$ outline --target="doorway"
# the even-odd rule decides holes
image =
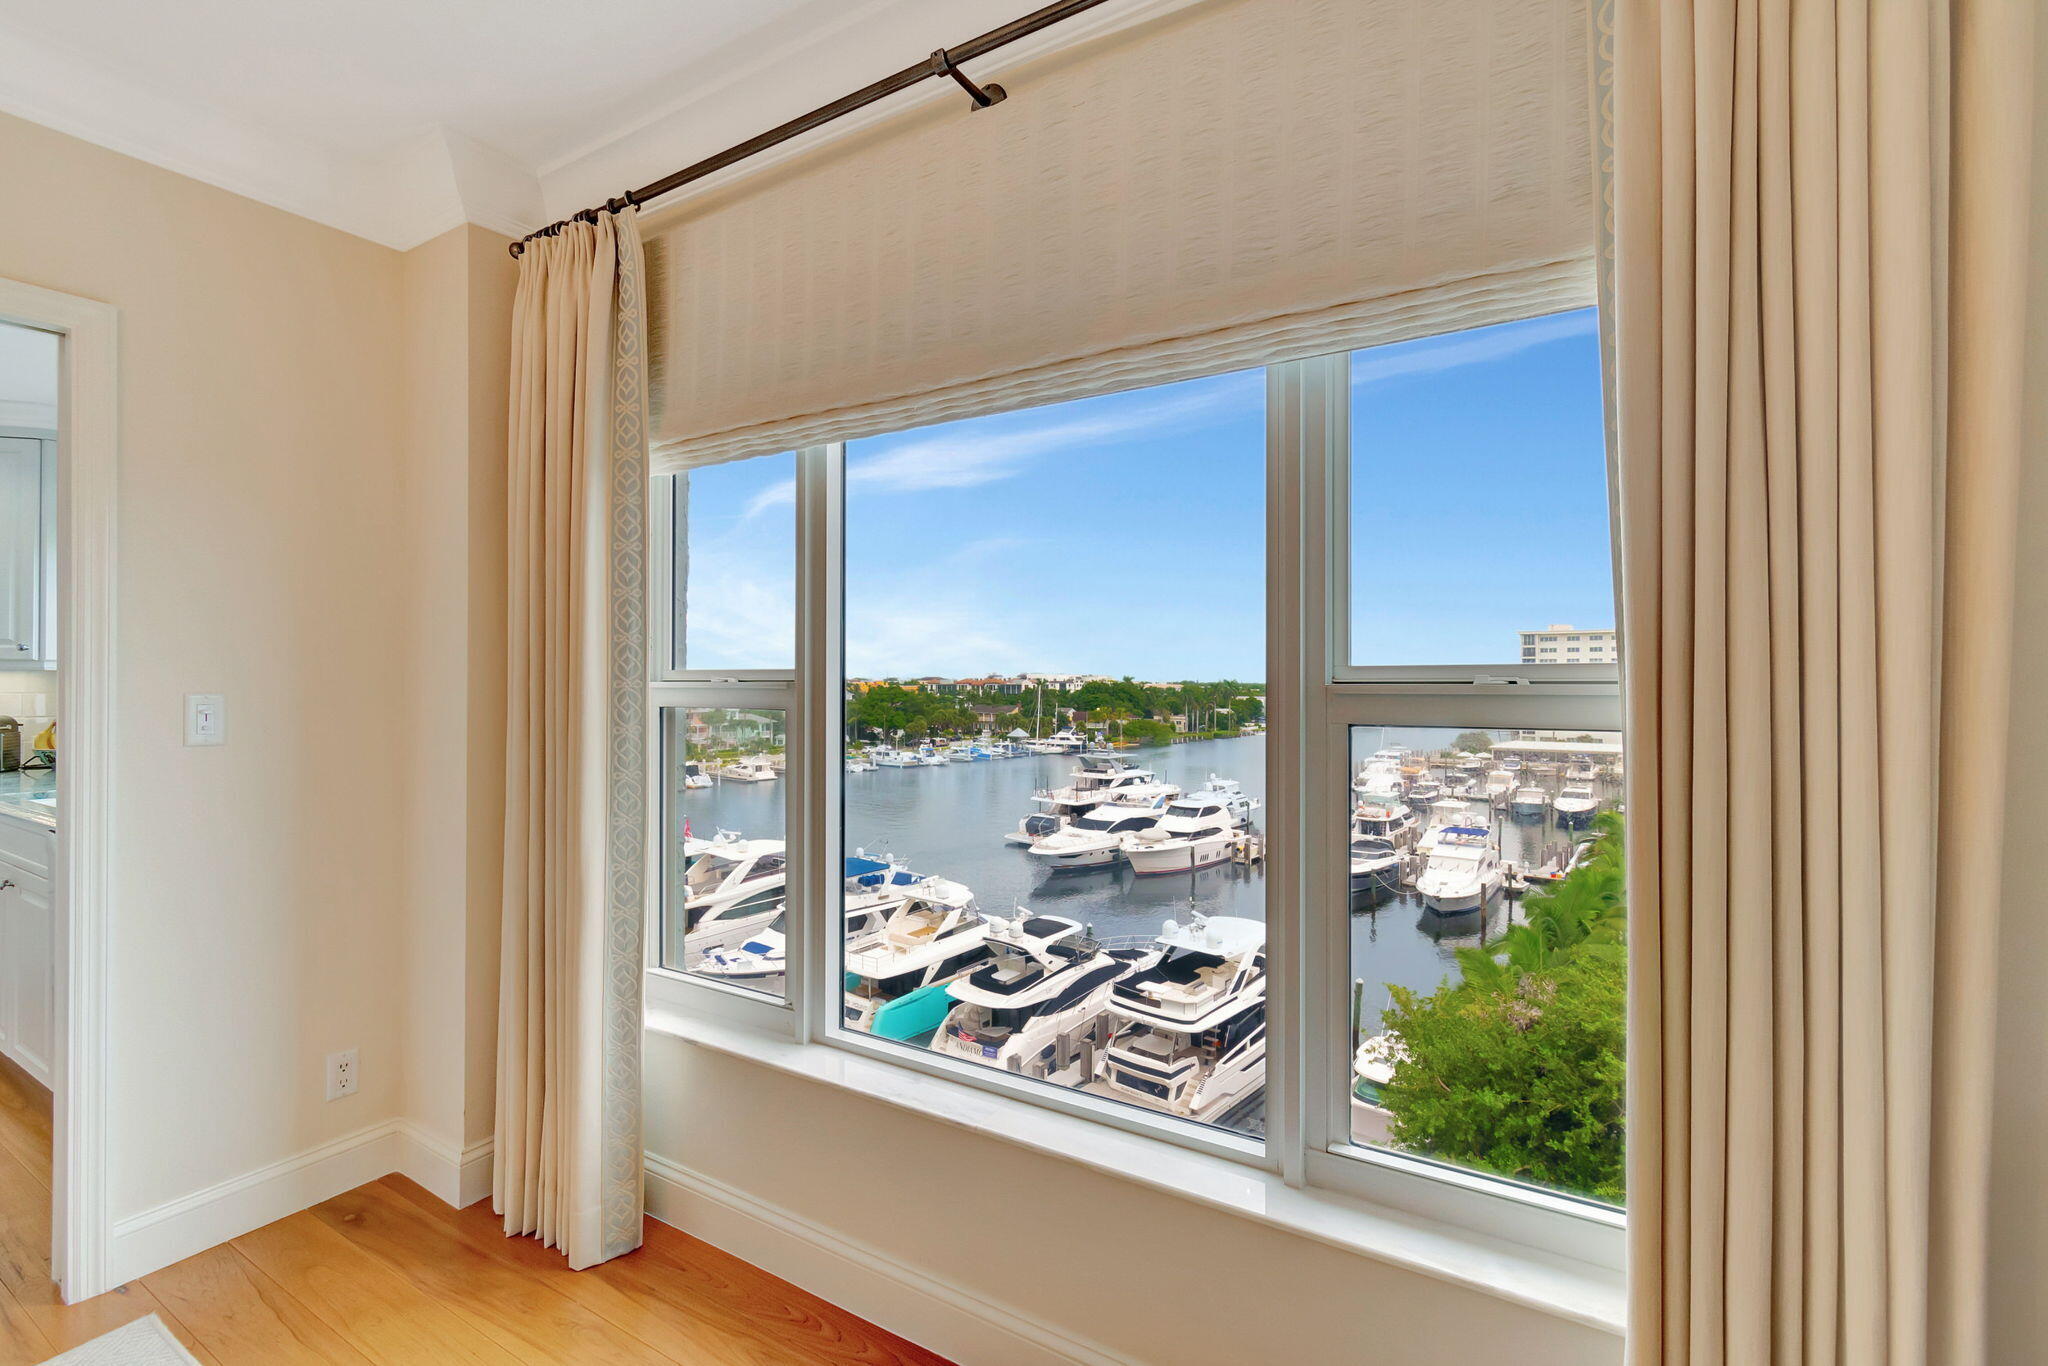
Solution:
[[[48,1200],[48,1276],[68,1303],[111,1289],[107,1272],[106,981],[115,487],[117,312],[110,305],[0,279],[0,1198],[20,1229],[36,1227],[34,1200]],[[9,1247],[18,1262],[45,1250]]]

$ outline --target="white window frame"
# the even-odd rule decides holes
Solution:
[[[1264,1143],[1019,1077],[841,1027],[842,943],[834,932],[842,861],[845,441],[812,446],[797,452],[797,666],[788,672],[670,670],[672,498],[653,498],[655,557],[651,586],[650,778],[661,793],[659,709],[670,705],[786,707],[788,719],[789,967],[785,1002],[658,967],[659,933],[650,933],[649,1004],[705,1014],[796,1041],[860,1055],[1271,1172],[1295,1187],[1326,1190],[1607,1268],[1623,1265],[1620,1211],[1411,1155],[1352,1145],[1348,1128],[1350,1080],[1348,844],[1344,822],[1323,819],[1333,807],[1348,812],[1350,728],[1353,724],[1621,730],[1617,669],[1612,663],[1361,666],[1350,664],[1349,574],[1350,351],[1267,363],[1267,766],[1268,1076]],[[660,926],[660,870],[649,883],[651,926]]]

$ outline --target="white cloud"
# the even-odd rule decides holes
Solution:
[[[1593,334],[1597,322],[1592,309],[1539,317],[1522,323],[1486,328],[1427,341],[1393,344],[1358,354],[1352,366],[1352,387],[1358,388],[1385,380],[1439,372],[1461,366],[1495,361],[1549,342]]]
[[[878,454],[849,461],[846,475],[849,491],[892,493],[975,487],[1021,476],[1039,457],[1143,434],[1157,434],[1234,404],[1257,399],[1264,379],[1254,372],[1172,387],[1153,393],[1112,395],[935,427],[925,434],[896,438]],[[794,502],[795,481],[784,481],[762,490],[746,507],[746,517]]]

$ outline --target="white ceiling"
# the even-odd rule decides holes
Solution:
[[[1039,0],[372,0],[319,4],[306,0],[100,0],[87,4],[0,0],[0,108],[396,247],[411,247],[466,219],[509,233],[526,230],[711,152],[1033,8]],[[1151,12],[1159,0],[1114,0],[1104,11]],[[1063,25],[1074,37],[1120,19],[1100,12],[1094,22]]]

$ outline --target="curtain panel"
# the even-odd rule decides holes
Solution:
[[[647,456],[644,262],[636,215],[629,210],[531,241],[520,259],[512,335],[509,458],[507,791],[493,1200],[509,1234],[534,1234],[580,1269],[638,1247],[642,1230],[641,1053],[646,804],[645,637]]]
[[[1630,1361],[1640,1364],[1982,1362],[1993,969],[2004,777],[2023,335],[2032,0],[1890,0],[1807,6],[1776,0],[1615,0],[1613,11],[1615,354],[1626,694],[1632,973],[1629,1078]]]
[[[1588,304],[1594,219],[1587,175],[1587,0],[1202,0],[1152,21],[1017,65],[991,65],[1012,98],[971,114],[953,91],[812,153],[660,212],[650,220],[656,464],[669,468],[907,427]]]

